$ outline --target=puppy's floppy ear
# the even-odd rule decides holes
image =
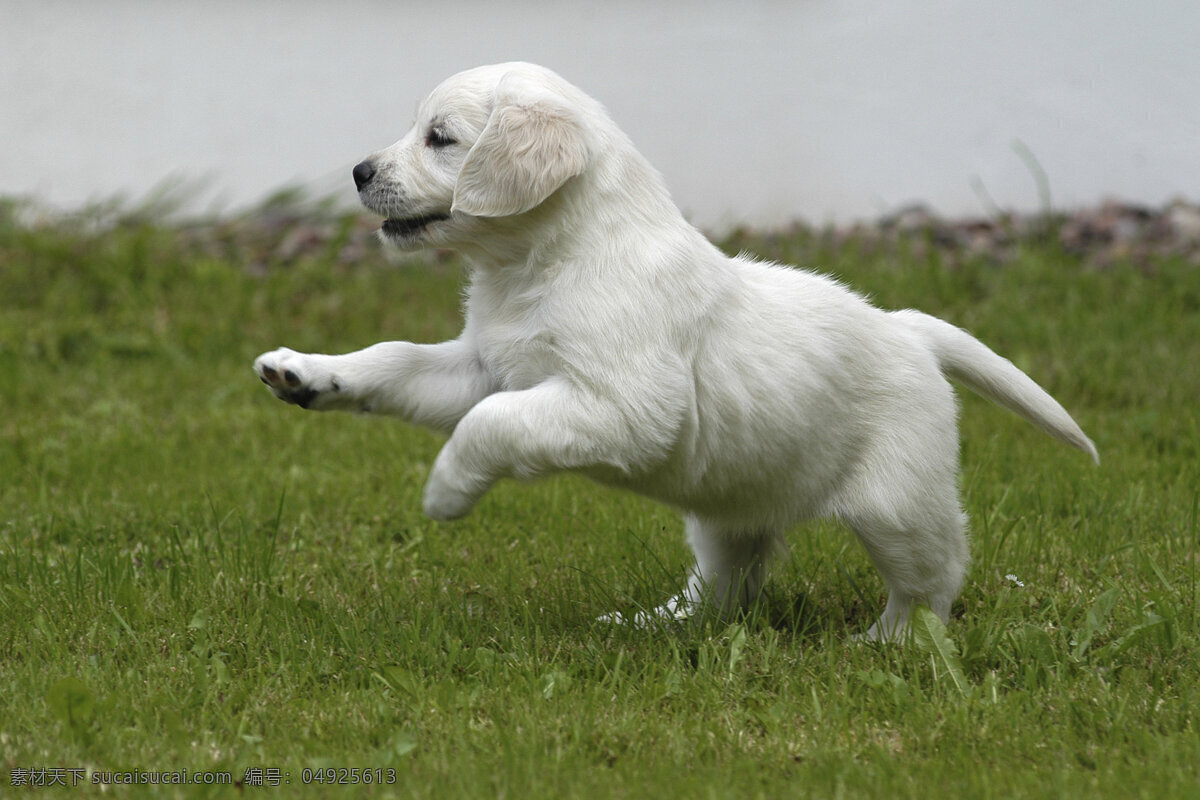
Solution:
[[[567,99],[542,83],[522,74],[508,73],[497,85],[494,107],[482,133],[466,157],[457,179],[452,209],[476,216],[497,217],[519,214],[536,207],[571,178],[583,172],[590,160],[590,150],[580,111]]]

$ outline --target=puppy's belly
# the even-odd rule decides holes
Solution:
[[[770,443],[726,442],[718,452],[704,454],[688,448],[679,448],[664,461],[633,473],[606,465],[592,465],[578,471],[598,483],[628,490],[680,509],[739,528],[776,528],[831,513],[832,501],[853,470],[861,449],[852,442],[810,442],[806,445],[784,436]]]

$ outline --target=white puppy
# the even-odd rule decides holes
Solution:
[[[259,356],[254,369],[277,397],[304,407],[390,414],[449,433],[424,490],[424,511],[438,521],[462,517],[502,477],[526,479],[568,469],[681,508],[697,563],[685,589],[657,610],[660,616],[685,618],[705,602],[720,612],[743,606],[757,595],[768,558],[785,528],[805,519],[833,515],[854,528],[890,591],[885,611],[866,636],[885,639],[903,631],[912,603],[925,602],[945,620],[964,579],[969,550],[957,488],[956,402],[947,375],[1096,458],[1096,448],[1062,407],[1026,375],[964,331],[918,311],[881,311],[831,279],[804,270],[725,256],[681,217],[661,179],[596,101],[546,68],[515,62],[469,70],[444,81],[420,106],[416,124],[400,141],[358,163],[353,172],[364,205],[385,217],[381,237],[400,248],[453,247],[472,266],[462,334],[453,341],[428,345],[388,341],[345,355],[303,354],[284,348]]]

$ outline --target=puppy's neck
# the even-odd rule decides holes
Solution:
[[[458,246],[458,250],[477,271],[534,272],[555,271],[565,268],[587,268],[588,264],[611,263],[613,258],[624,259],[621,253],[611,252],[614,247],[643,247],[681,238],[705,238],[687,222],[673,202],[661,176],[629,145],[621,148],[619,141],[608,159],[602,158],[585,172],[571,179],[543,203],[527,212],[510,217],[480,220],[481,234]]]

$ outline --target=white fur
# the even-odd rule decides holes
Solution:
[[[282,349],[260,356],[254,368],[279,398],[308,407],[393,414],[450,434],[425,487],[424,510],[439,521],[462,517],[496,481],[573,470],[679,507],[697,563],[685,590],[657,611],[662,617],[688,617],[703,601],[724,612],[753,600],[782,531],[800,521],[833,514],[854,528],[890,589],[886,609],[867,637],[888,638],[902,631],[913,602],[925,602],[944,620],[963,581],[969,552],[957,489],[956,403],[947,374],[1095,457],[1094,446],[1060,405],[1023,373],[967,333],[917,311],[885,312],[827,277],[798,269],[725,256],[681,217],[661,179],[596,101],[545,68],[515,62],[475,69],[450,77],[421,104],[416,124],[399,142],[369,157],[359,168],[374,173],[359,191],[364,205],[387,218],[382,237],[403,248],[448,247],[460,250],[472,267],[462,335],[438,345],[386,342],[346,355],[313,355]]]

